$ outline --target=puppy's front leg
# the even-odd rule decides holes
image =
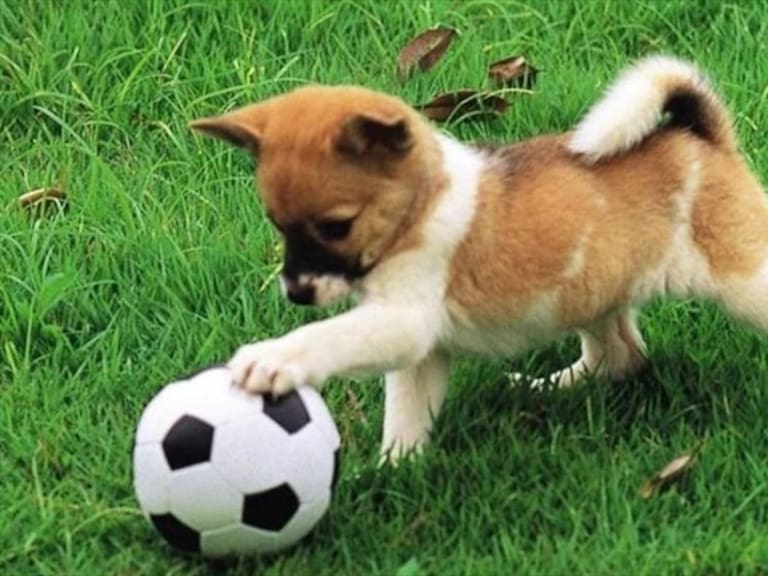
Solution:
[[[446,391],[450,362],[448,356],[436,350],[419,363],[402,370],[386,373],[386,396],[383,437],[381,451],[382,458],[396,460],[411,453],[418,453],[428,441],[433,421],[437,416],[442,406]]]
[[[404,305],[364,304],[341,315],[304,326],[282,337],[241,347],[229,362],[234,384],[254,393],[283,394],[301,385],[318,386],[330,377],[341,374],[382,372],[399,369],[420,362],[432,349],[439,333],[439,316],[421,308]]]

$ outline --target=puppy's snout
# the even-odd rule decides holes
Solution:
[[[286,282],[286,295],[290,301],[298,305],[313,305],[315,301],[315,287],[310,284],[302,284],[291,282]]]

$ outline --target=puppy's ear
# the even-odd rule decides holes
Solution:
[[[189,123],[189,127],[203,133],[226,141],[236,146],[248,149],[255,154],[258,150],[266,118],[262,104],[255,104],[237,109],[219,116],[198,119]]]
[[[363,156],[377,150],[384,150],[399,156],[404,155],[411,147],[413,143],[410,129],[407,119],[402,116],[382,116],[370,114],[359,114],[350,117],[343,122],[334,143],[336,150],[344,154],[355,156]]]

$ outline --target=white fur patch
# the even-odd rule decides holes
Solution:
[[[711,92],[703,76],[694,65],[672,57],[654,56],[640,61],[625,71],[609,89],[603,98],[594,106],[577,126],[567,146],[570,150],[594,161],[626,151],[636,145],[655,130],[661,118],[665,102],[671,89],[684,85],[707,94]]]
[[[386,398],[382,445],[382,456],[396,459],[405,455],[411,450],[420,450],[427,443],[433,419],[439,412],[445,397],[448,380],[449,358],[440,353],[435,353],[420,363],[406,369],[388,373],[386,377]]]
[[[440,309],[445,291],[450,260],[459,244],[469,231],[474,217],[480,177],[485,167],[485,159],[481,154],[446,135],[438,134],[437,138],[443,157],[442,167],[448,177],[449,184],[440,197],[432,213],[426,218],[422,232],[423,242],[419,248],[403,252],[377,266],[364,280],[362,290],[365,299],[386,299],[391,302],[398,301]],[[405,278],[407,283],[401,282]]]
[[[443,154],[443,167],[449,178],[450,184],[431,217],[427,220],[424,235],[427,245],[437,247],[441,258],[450,258],[460,242],[466,235],[474,218],[479,186],[479,179],[485,167],[486,160],[480,153],[441,133],[437,138]]]
[[[495,326],[478,326],[466,321],[459,320],[454,323],[452,331],[444,343],[449,349],[480,354],[516,355],[529,350],[539,344],[553,340],[562,332],[557,322],[557,311],[559,307],[559,295],[553,291],[541,295],[532,302],[524,314],[512,324]],[[451,306],[455,318],[467,317],[453,306]]]
[[[692,236],[692,213],[701,182],[702,170],[701,159],[695,158],[689,164],[689,171],[681,189],[675,196],[677,211],[674,223],[675,228],[665,256],[656,268],[640,277],[632,288],[632,300],[639,304],[657,296],[667,294],[682,297],[694,294],[701,295],[711,295],[713,288],[713,282],[706,257],[696,245]]]
[[[340,301],[350,293],[351,289],[350,283],[343,276],[333,275],[322,275],[318,276],[307,274],[303,274],[299,276],[299,285],[310,285],[314,287],[314,304],[320,306],[330,305]]]
[[[586,252],[587,244],[591,231],[591,227],[588,227],[586,231],[580,237],[573,251],[572,251],[567,265],[563,272],[563,277],[567,279],[576,277],[583,269],[586,263]]]
[[[725,283],[720,287],[720,297],[728,309],[739,318],[764,331],[768,331],[768,256],[764,256],[764,263],[754,276]]]

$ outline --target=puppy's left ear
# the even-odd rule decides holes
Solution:
[[[203,118],[190,122],[188,127],[206,134],[226,141],[236,146],[249,149],[253,154],[257,154],[266,119],[262,104],[252,104],[232,111],[219,116]]]
[[[369,114],[359,114],[350,117],[342,123],[341,128],[334,142],[336,150],[344,154],[355,156],[363,156],[376,151],[385,151],[398,156],[404,155],[413,145],[412,134],[406,118],[402,116],[380,116]]]

